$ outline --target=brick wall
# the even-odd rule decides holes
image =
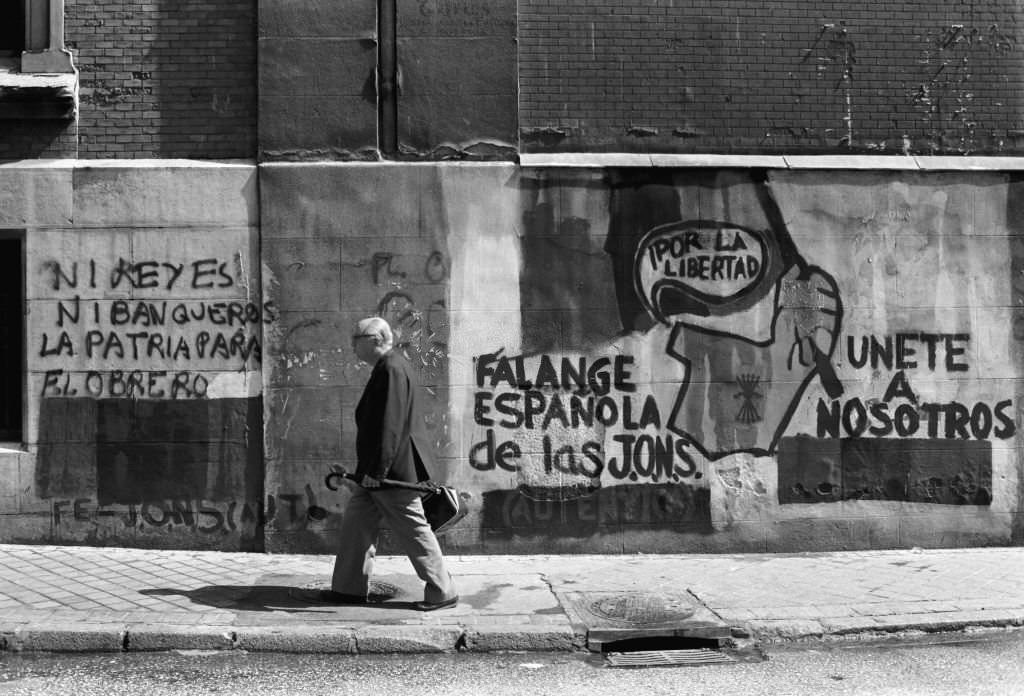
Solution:
[[[255,155],[256,0],[67,0],[65,7],[65,37],[80,72],[79,158],[243,158]]]
[[[831,152],[1006,153],[1024,151],[1024,33],[1024,7],[1014,0],[867,0],[824,4],[807,0],[568,0],[519,0],[520,124],[524,150],[733,151]]]

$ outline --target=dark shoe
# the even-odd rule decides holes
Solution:
[[[460,597],[456,596],[449,599],[436,602],[419,601],[414,604],[415,608],[421,611],[432,611],[447,608],[455,607]]]
[[[336,592],[332,590],[320,590],[318,594],[319,599],[324,602],[334,604],[348,605],[367,604],[367,598],[363,596]]]

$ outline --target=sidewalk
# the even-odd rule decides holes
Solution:
[[[408,604],[421,598],[418,583],[405,557],[379,557],[373,589],[393,597],[381,605],[339,607],[320,603],[315,591],[328,586],[332,557],[74,547],[0,545],[0,647],[5,650],[135,651],[181,649],[239,649],[273,651],[352,653],[582,649],[615,638],[639,635],[750,636],[765,643],[916,631],[947,631],[1024,625],[1024,548],[875,551],[790,555],[476,556],[448,557],[462,597],[457,608],[422,614]]]

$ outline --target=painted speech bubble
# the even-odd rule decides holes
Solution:
[[[698,315],[720,314],[752,293],[763,293],[762,281],[769,265],[769,254],[763,232],[730,223],[704,220],[692,220],[672,223],[654,228],[641,240],[635,260],[635,278],[636,288],[647,310],[659,321],[666,321],[666,317],[686,313]]]

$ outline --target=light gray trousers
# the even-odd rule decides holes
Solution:
[[[334,567],[331,588],[335,592],[363,596],[367,595],[376,551],[376,543],[381,521],[390,528],[402,551],[408,556],[418,577],[425,582],[424,601],[433,603],[453,598],[457,593],[453,581],[447,570],[439,544],[425,517],[419,491],[383,487],[372,492],[359,486],[351,497],[345,511],[340,532],[340,544]]]

